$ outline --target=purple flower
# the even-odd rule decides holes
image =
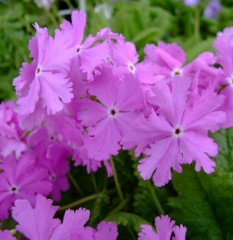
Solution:
[[[103,236],[110,240],[116,240],[118,234],[116,225],[111,222],[102,222],[97,226],[97,230],[87,226],[83,226],[89,221],[90,211],[85,209],[79,209],[75,211],[71,210],[67,210],[64,215],[63,222],[58,219],[54,218],[54,216],[58,208],[52,205],[52,201],[38,194],[37,196],[35,207],[32,207],[30,203],[26,200],[16,200],[15,205],[12,210],[12,216],[18,223],[16,230],[22,233],[26,237],[32,240],[63,240],[67,239],[74,240],[80,239],[85,240],[100,240],[104,239]]]
[[[198,3],[199,5],[199,0],[183,0],[183,1],[185,5],[191,7],[195,7]]]
[[[171,85],[164,80],[159,82],[153,89],[155,95],[151,102],[155,108],[158,107],[157,113],[153,110],[148,119],[141,115],[134,123],[131,129],[123,140],[124,148],[129,149],[137,145],[136,152],[138,156],[140,152],[145,153],[148,157],[142,159],[139,163],[138,170],[144,180],[150,179],[153,175],[153,181],[156,186],[164,186],[171,178],[171,170],[172,168],[178,172],[182,172],[181,164],[189,164],[194,160],[196,163],[196,170],[199,171],[202,167],[206,173],[210,173],[214,171],[215,163],[210,158],[210,156],[216,156],[218,152],[217,146],[212,139],[208,137],[208,130],[212,131],[216,131],[225,120],[225,113],[217,109],[223,104],[224,97],[216,95],[211,89],[203,90],[201,95],[197,95],[191,105],[189,101],[190,87],[191,82],[187,78],[176,77],[172,79]]]
[[[221,9],[221,5],[219,1],[220,0],[211,0],[206,7],[203,14],[204,18],[209,19],[216,19]]]
[[[0,213],[0,219],[8,218],[8,210],[10,210],[13,204],[16,199],[25,199],[29,200],[33,204],[34,204],[36,196],[39,193],[44,195],[48,195],[51,191],[52,185],[47,179],[48,177],[48,173],[46,169],[37,166],[36,162],[34,158],[31,154],[23,154],[20,159],[16,160],[15,158],[11,156],[4,160],[1,166],[2,172],[0,172],[0,206],[1,204]]]
[[[0,229],[0,239],[3,240],[16,240],[16,238],[12,236],[9,230],[7,230],[1,231]]]
[[[117,155],[121,147],[119,143],[131,124],[132,119],[136,118],[138,114],[137,110],[143,109],[143,96],[139,85],[132,75],[130,75],[124,80],[120,81],[118,76],[113,74],[112,70],[109,68],[105,68],[101,70],[101,75],[97,76],[90,85],[89,92],[99,100],[97,102],[87,99],[83,99],[79,101],[79,105],[78,116],[84,126],[88,126],[88,132],[89,136],[84,140],[87,147],[89,157],[99,160],[108,160],[111,155]]]
[[[156,217],[155,219],[156,233],[150,225],[141,225],[141,231],[138,236],[138,240],[185,240],[186,231],[187,231],[186,227],[185,227],[181,225],[180,227],[175,225],[175,221],[170,219],[168,215],[164,215],[160,217]]]

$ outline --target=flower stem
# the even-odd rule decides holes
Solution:
[[[92,172],[91,174],[92,180],[95,192],[97,192],[97,186],[96,182],[95,177]]]
[[[150,181],[147,181],[147,185],[150,193],[151,193],[152,198],[155,205],[159,214],[161,215],[164,214],[164,211],[160,203],[154,190],[152,186]]]
[[[200,19],[199,12],[199,8],[197,5],[195,8],[195,12],[194,27],[194,34],[196,39],[199,40],[200,36]]]
[[[73,177],[70,173],[68,173],[68,177],[71,182],[77,191],[81,196],[85,196],[84,195],[81,189]]]
[[[119,182],[117,174],[114,163],[113,158],[114,157],[111,157],[110,162],[112,166],[113,170],[113,174],[114,180],[117,190],[120,200],[123,201],[124,199],[123,195]]]
[[[74,7],[71,2],[70,0],[65,0],[65,1],[67,5],[70,10],[74,9]]]
[[[226,135],[227,149],[227,154],[230,161],[232,157],[231,154],[231,148],[232,150],[231,141],[230,129],[226,129]]]
[[[118,206],[111,211],[108,215],[114,214],[114,213],[118,212],[125,207],[128,202],[128,199],[124,199]]]
[[[67,209],[73,208],[86,202],[96,199],[100,194],[101,193],[97,193],[81,199],[74,202],[66,205],[59,208],[59,211],[63,211]]]

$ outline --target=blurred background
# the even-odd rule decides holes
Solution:
[[[134,41],[141,57],[143,57],[143,50],[146,43],[155,43],[159,40],[170,42],[175,42],[185,49],[188,62],[204,50],[213,51],[212,44],[217,32],[228,26],[233,26],[233,5],[232,0],[140,0],[105,0],[22,0],[0,0],[0,100],[10,99],[14,98],[14,91],[12,85],[12,79],[17,76],[23,61],[28,61],[28,51],[27,47],[29,39],[34,35],[33,23],[38,22],[40,26],[47,26],[52,36],[53,30],[58,27],[63,18],[69,19],[72,9],[84,9],[87,13],[87,25],[85,34],[94,34],[102,28],[108,26],[115,32],[122,33],[128,41]]]

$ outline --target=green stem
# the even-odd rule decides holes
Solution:
[[[92,172],[91,174],[92,180],[95,192],[97,192],[97,186],[96,182],[95,177]]]
[[[196,39],[199,40],[200,38],[200,21],[199,8],[197,5],[195,8],[195,12],[194,27],[194,34]]]
[[[72,208],[77,207],[77,206],[89,201],[96,199],[96,198],[101,194],[97,193],[81,199],[74,202],[66,205],[59,208],[59,211],[64,211],[64,210]]]
[[[111,157],[110,162],[112,166],[113,170],[113,174],[114,180],[117,190],[120,200],[123,201],[124,199],[123,195],[119,182],[117,174],[114,163],[113,158],[114,157]]]
[[[44,12],[45,10],[45,14],[48,19],[50,19],[54,26],[55,25],[56,26],[57,25],[57,21],[53,14],[49,11],[51,10],[46,10],[45,8]]]
[[[68,177],[71,182],[77,191],[81,196],[85,196],[84,195],[81,189],[73,177],[70,173],[68,173]]]
[[[70,10],[74,9],[74,6],[72,4],[70,0],[65,0],[66,3]]]
[[[135,236],[131,228],[129,227],[127,227],[128,230],[131,236],[131,238],[132,240],[136,240]]]
[[[230,136],[231,138],[230,133],[230,129],[226,129],[226,135],[227,149],[227,154],[230,161],[231,159],[231,152],[232,146],[231,145],[231,141]]]
[[[164,214],[164,211],[160,203],[154,190],[152,186],[150,181],[147,181],[147,185],[152,197],[154,203],[156,207],[158,212],[160,215]]]
[[[84,0],[79,0],[79,8],[85,11],[86,11],[86,1]]]
[[[123,200],[116,208],[115,208],[107,215],[109,215],[113,214],[120,211],[120,210],[124,208],[128,201],[128,199]]]

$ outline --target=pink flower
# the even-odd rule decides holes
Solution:
[[[23,132],[19,127],[18,119],[17,114],[15,110],[15,106],[14,102],[8,101],[10,102],[2,103],[0,105],[0,156],[5,157],[13,153],[15,154],[16,158],[19,158],[23,151],[25,151],[27,147],[23,140]]]
[[[52,196],[55,201],[60,200],[61,196],[61,191],[67,191],[69,187],[68,179],[67,179],[66,175],[69,171],[69,166],[68,159],[71,155],[72,150],[68,146],[65,141],[59,141],[58,136],[55,134],[50,136],[46,128],[40,128],[36,129],[28,135],[28,144],[30,148],[32,148],[33,153],[37,161],[38,166],[42,166],[44,168],[48,170],[48,179],[52,184]]]
[[[69,170],[69,165],[68,158],[71,154],[70,150],[65,144],[60,142],[55,142],[57,143],[52,144],[48,147],[47,156],[47,157],[43,162],[39,162],[44,166],[44,168],[48,169],[49,180],[52,184],[53,185],[52,190],[52,194],[51,192],[54,201],[59,201],[61,198],[61,191],[64,192],[68,190],[69,188],[69,183],[66,175],[67,175],[70,169]]]
[[[68,240],[66,239],[75,240],[79,239],[86,240],[102,240],[101,236],[108,237],[105,239],[111,240],[115,240],[117,236],[117,230],[116,225],[110,222],[109,223],[103,222],[98,225],[97,230],[87,226],[84,226],[89,219],[90,214],[89,210],[83,209],[79,209],[75,211],[69,210],[66,211],[62,223],[57,219],[53,219],[58,207],[52,206],[52,201],[38,194],[36,201],[34,209],[27,200],[16,200],[15,205],[12,210],[12,216],[18,223],[16,230],[22,233],[26,237],[32,240]]]
[[[91,35],[89,35],[87,39],[83,41],[85,25],[86,25],[86,15],[84,11],[73,11],[71,17],[73,23],[67,22],[69,21],[64,20],[61,25],[61,30],[59,34],[59,38],[62,38],[66,45],[71,49],[72,53],[73,61],[76,61],[78,71],[82,71],[86,73],[87,80],[92,80],[94,72],[98,66],[105,62],[105,60],[109,54],[109,50],[108,45],[106,41],[104,41],[107,36],[104,34],[102,39],[97,36],[97,39]],[[74,67],[72,70],[73,71],[77,72]],[[95,43],[96,39],[99,43]],[[103,40],[101,44],[100,40]],[[72,80],[77,81],[77,79],[75,79]],[[80,64],[80,69],[79,67]]]
[[[47,199],[40,195],[38,195],[36,199],[36,204],[33,209],[30,202],[25,199],[15,201],[15,205],[12,210],[12,217],[19,223],[16,227],[16,230],[20,232],[25,235],[28,239],[35,240],[49,240],[54,230],[61,222],[57,219],[53,219],[54,215],[59,207],[52,206],[52,201]]]
[[[102,221],[104,222],[99,223],[97,227],[97,229],[94,234],[94,240],[101,240],[105,239],[110,240],[116,240],[118,235],[118,231],[116,226],[117,225],[111,222],[106,222]]]
[[[210,173],[214,171],[215,162],[212,161],[209,156],[215,157],[218,152],[217,146],[212,139],[208,137],[208,131],[215,131],[220,128],[220,124],[225,121],[225,113],[217,110],[223,102],[223,96],[218,96],[210,89],[203,91],[201,95],[197,96],[191,106],[188,101],[190,84],[189,79],[176,77],[172,81],[171,87],[164,81],[159,82],[153,90],[155,95],[152,103],[158,107],[157,113],[153,111],[147,120],[143,115],[137,119],[129,132],[122,142],[125,148],[129,149],[137,145],[136,152],[137,156],[142,152],[148,156],[139,161],[138,169],[141,175],[144,180],[150,179],[153,175],[153,180],[156,186],[162,186],[171,180],[171,170],[172,168],[178,172],[182,172],[181,164],[189,164],[194,161],[196,162],[196,171],[200,171],[202,167],[206,173]]]
[[[31,64],[24,63],[20,71],[20,76],[14,80],[14,84],[18,98],[19,111],[20,115],[25,116],[34,113],[37,105],[39,105],[44,109],[46,109],[46,114],[55,114],[63,109],[65,104],[69,103],[73,97],[72,88],[72,84],[67,77],[68,64],[70,59],[70,55],[59,40],[51,38],[48,34],[47,28],[39,28],[38,24],[34,24],[37,34],[31,41],[29,46],[33,60]]]
[[[16,238],[11,235],[10,231],[6,230],[2,231],[0,229],[0,240],[16,240]]]
[[[150,225],[141,225],[141,231],[138,236],[138,240],[185,240],[186,231],[187,231],[186,227],[185,227],[181,225],[180,227],[175,225],[175,221],[171,220],[167,215],[163,215],[163,216],[155,218],[155,226],[157,231],[155,232]]]
[[[226,112],[227,116],[227,120],[226,121],[223,125],[225,127],[229,127],[233,126],[233,55],[232,57],[233,51],[232,40],[231,36],[232,32],[232,28],[228,30],[223,33],[219,33],[217,38],[214,44],[214,48],[216,49],[217,62],[222,66],[223,70],[222,77],[221,75],[222,80],[219,85],[220,85],[220,91],[219,89],[220,94],[224,95],[225,97],[225,101],[222,109]]]
[[[167,77],[181,76],[183,75],[183,71],[182,67],[186,60],[185,53],[178,45],[174,43],[168,44],[162,43],[164,42],[159,41],[157,46],[150,44],[145,47],[146,60],[151,62],[154,63],[159,74],[161,74]]]
[[[89,90],[90,94],[96,96],[98,102],[86,99],[79,100],[79,106],[78,117],[82,122],[83,125],[88,127],[88,132],[89,136],[84,140],[84,142],[88,151],[88,157],[99,160],[106,160],[110,158],[110,155],[116,155],[121,147],[119,143],[122,138],[126,133],[133,119],[139,115],[138,110],[142,109],[144,103],[142,93],[139,84],[130,76],[123,81],[119,81],[118,77],[113,74],[110,68],[103,68],[101,71],[101,75],[96,77],[94,81],[90,85]]]
[[[138,54],[135,47],[133,43],[129,42],[127,42],[123,39],[117,39],[119,40],[115,43],[110,44],[110,45],[112,49],[112,62],[113,72],[121,79],[126,77],[129,75],[131,75],[135,77],[135,81],[139,81],[146,89],[146,85],[151,84],[153,84],[158,81],[161,77],[154,74],[153,67],[152,63],[150,61],[139,63],[138,62]]]
[[[39,194],[48,195],[51,191],[51,183],[47,179],[48,174],[46,169],[37,166],[34,157],[30,154],[25,153],[17,160],[12,156],[10,156],[4,160],[1,166],[2,171],[0,174],[0,203],[1,207],[0,212],[0,219],[8,218],[8,210],[12,210],[11,209],[13,202],[17,199],[27,199],[33,204],[35,200],[36,194],[41,193]]]

